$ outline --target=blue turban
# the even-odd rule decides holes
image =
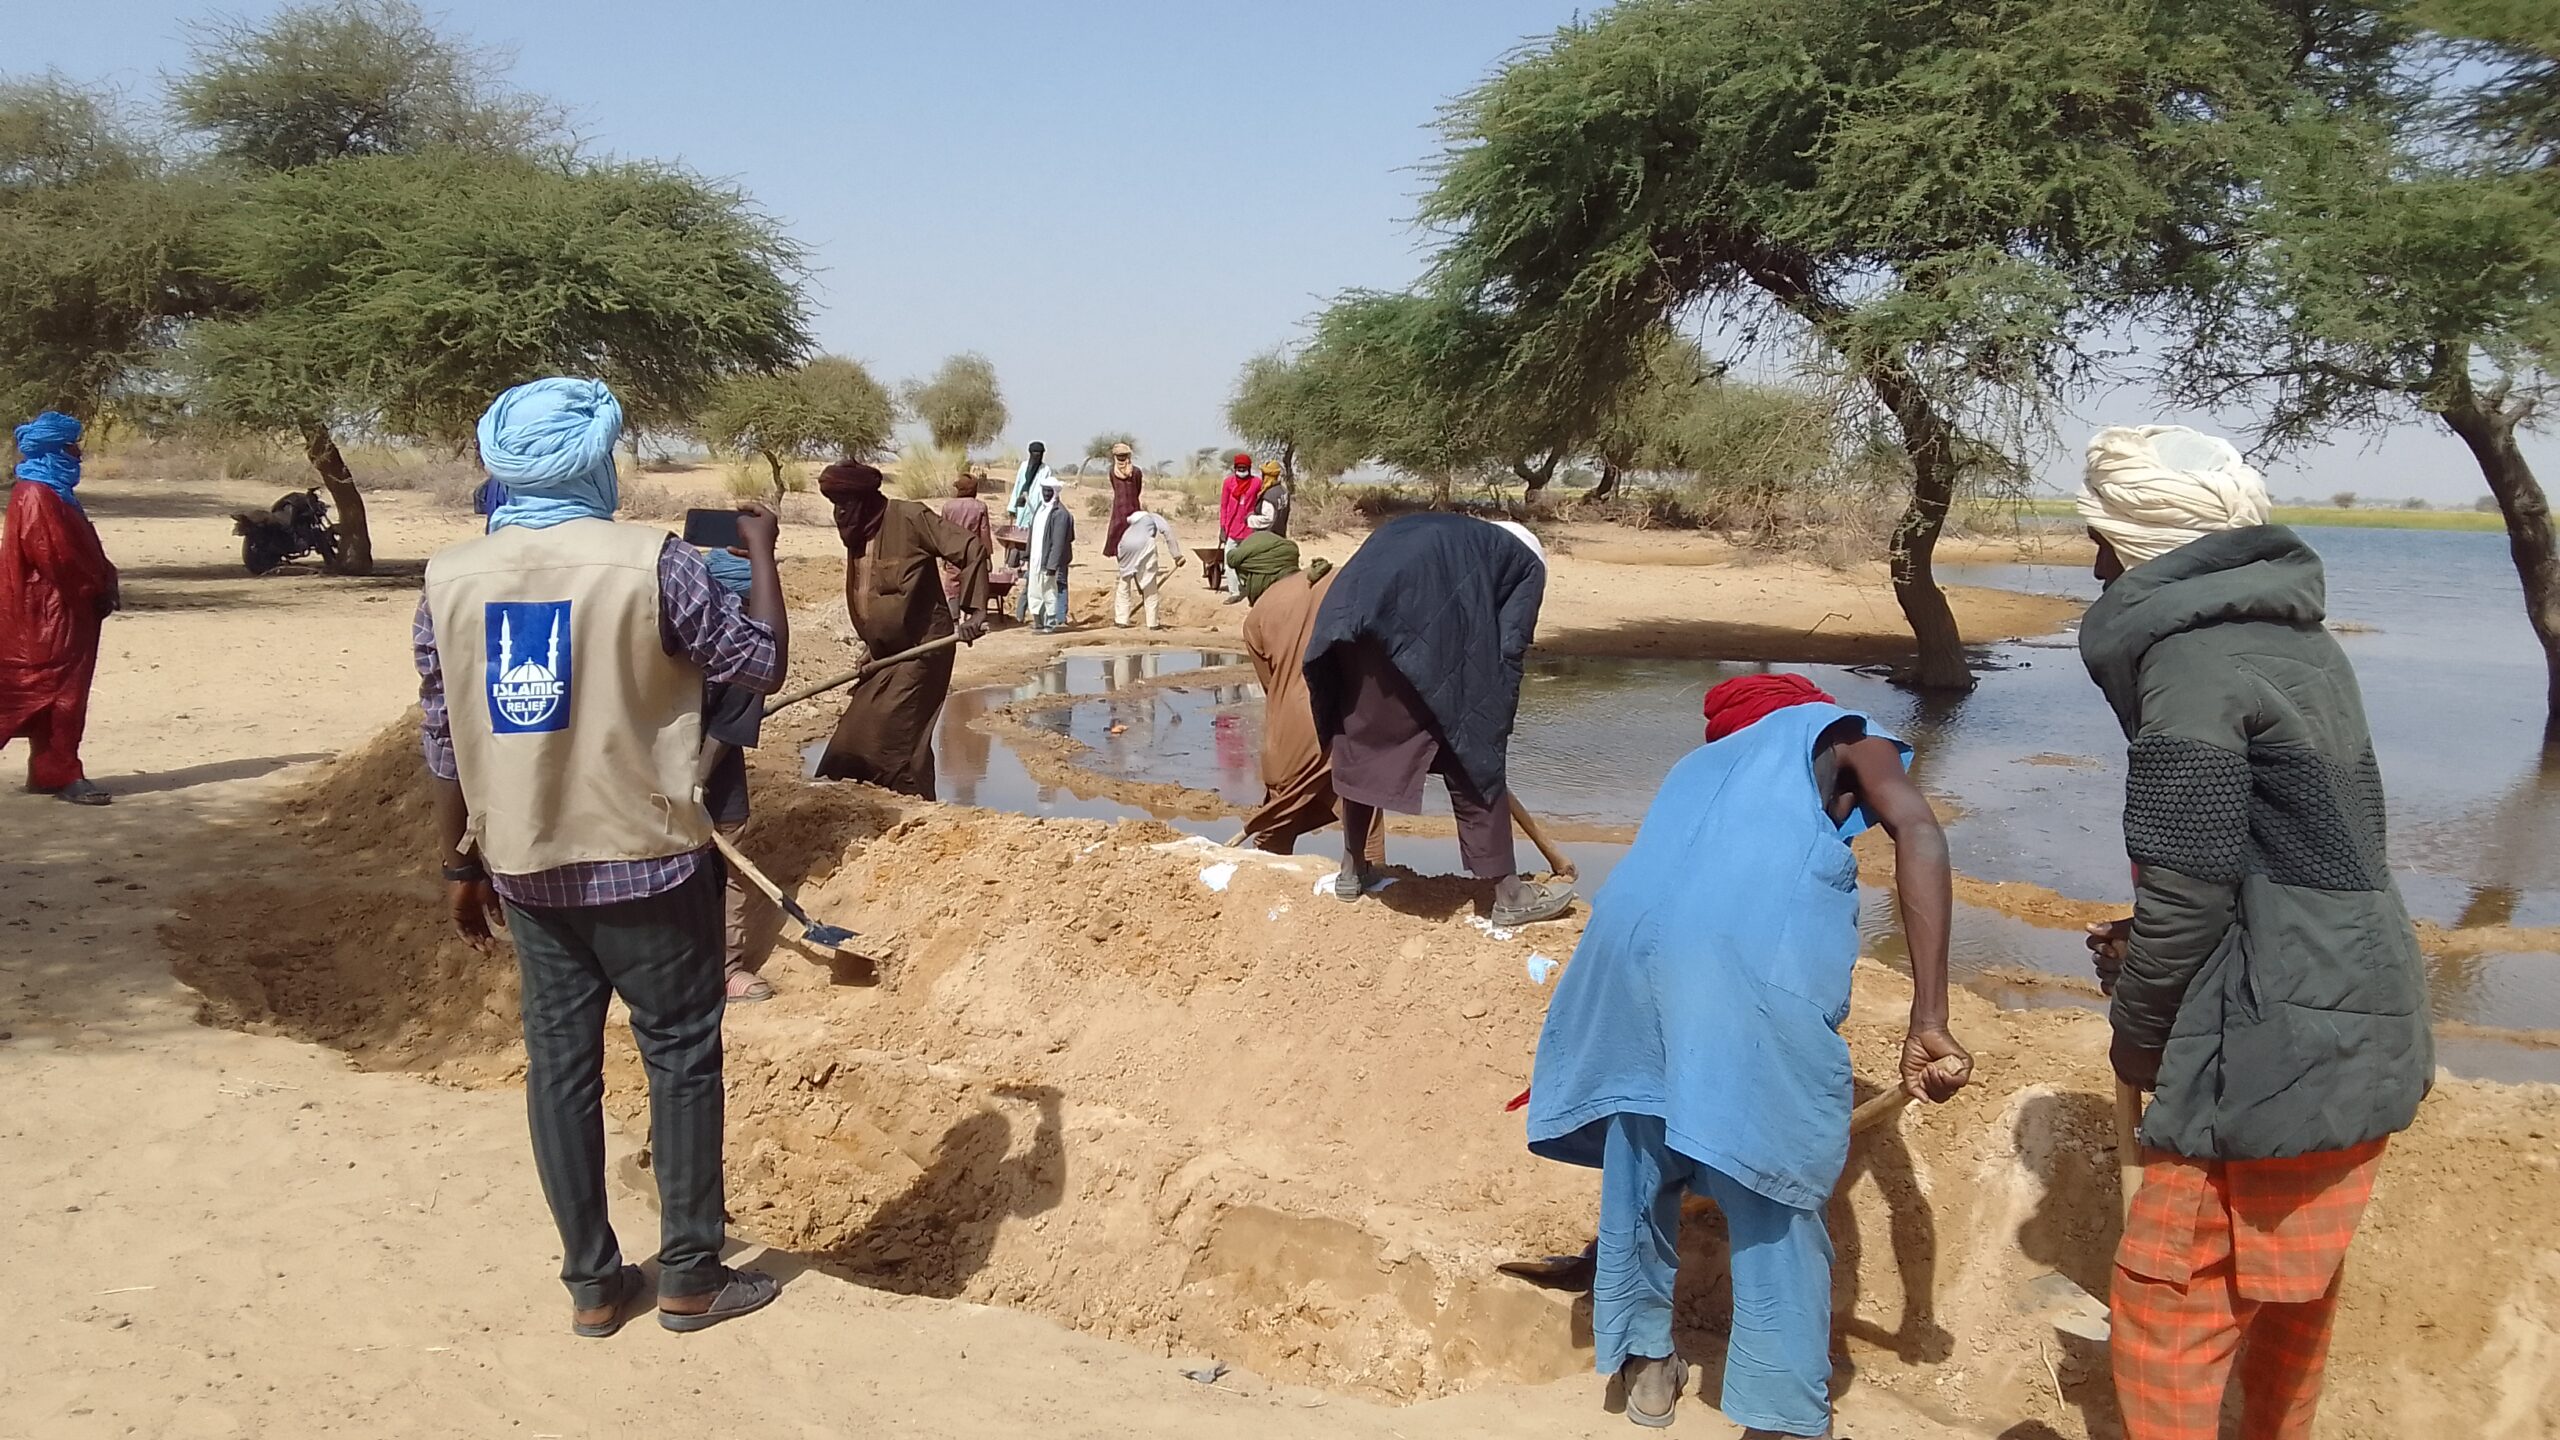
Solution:
[[[477,435],[484,467],[506,488],[508,499],[490,515],[490,530],[512,526],[540,529],[583,518],[610,519],[619,501],[613,449],[624,428],[620,403],[601,381],[556,376],[517,386],[501,394],[479,421]]]
[[[714,548],[703,550],[702,555],[706,567],[714,581],[729,592],[743,599],[749,594],[753,572],[749,561],[726,550]]]
[[[83,428],[78,419],[50,410],[15,428],[15,444],[23,458],[14,470],[15,478],[45,486],[75,508],[81,508],[74,492],[80,476],[81,459],[63,452],[81,439]]]

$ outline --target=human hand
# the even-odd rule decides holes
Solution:
[[[1954,1096],[1971,1079],[1973,1059],[1945,1028],[1941,1027],[1915,1027],[1908,1031],[1902,1046],[1901,1081],[1903,1088],[1914,1097],[1941,1104]]]
[[[871,647],[856,634],[840,631],[837,638],[847,649],[852,664],[856,669],[867,665],[874,659]]]
[[[484,879],[448,882],[449,908],[457,933],[476,948],[487,950],[494,946],[493,926],[502,931],[505,925],[502,905],[488,880]]]
[[[2146,1091],[2156,1089],[2162,1056],[2161,1050],[2136,1046],[2119,1034],[2111,1044],[2110,1060],[2117,1077],[2125,1083]]]
[[[983,613],[975,611],[962,613],[956,623],[956,630],[961,645],[972,645],[987,633],[987,622]]]
[[[2129,916],[2118,920],[2093,923],[2086,927],[2087,938],[2085,942],[2093,957],[2093,964],[2103,993],[2111,995],[2126,958],[2133,927],[2133,918]]]
[[[740,547],[750,559],[771,557],[778,542],[779,517],[772,509],[758,502],[744,501],[738,503]]]

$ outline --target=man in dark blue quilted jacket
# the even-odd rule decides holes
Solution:
[[[2141,1123],[2143,1178],[2125,1225],[2114,1276],[2112,1360],[2128,1440],[2212,1436],[2235,1367],[2245,1396],[2242,1434],[2308,1440],[2345,1257],[2392,1134],[2410,1125],[2434,1071],[2426,987],[2413,929],[2388,867],[2383,790],[2353,669],[2325,625],[2323,564],[2291,530],[2271,524],[2264,484],[2225,441],[2178,427],[2110,428],[2092,441],[2080,509],[2100,550],[2096,573],[2108,588],[2082,622],[2082,655],[2130,741],[2124,831],[2137,882],[2134,916],[2092,934],[2112,1003],[2113,1066],[2122,1085],[2156,1092]]]

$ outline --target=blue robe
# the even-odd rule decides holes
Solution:
[[[1599,1167],[1607,1119],[1620,1113],[1660,1117],[1669,1146],[1783,1205],[1810,1210],[1824,1205],[1845,1163],[1851,1091],[1849,1056],[1838,1029],[1847,1015],[1852,968],[1859,948],[1856,862],[1847,843],[1868,825],[1863,811],[1836,826],[1828,817],[1813,771],[1815,741],[1845,718],[1910,754],[1908,745],[1837,705],[1788,707],[1683,758],[1664,781],[1632,847],[1592,901],[1592,918],[1551,1002],[1536,1056],[1527,1131],[1531,1150],[1548,1159]]]

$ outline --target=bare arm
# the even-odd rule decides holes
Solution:
[[[1904,1084],[1915,1096],[1941,1102],[1951,1097],[1971,1076],[1972,1058],[1949,1033],[1948,948],[1952,907],[1951,865],[1943,830],[1926,798],[1908,777],[1898,748],[1890,741],[1869,736],[1842,746],[1837,751],[1844,780],[1854,787],[1858,801],[1895,842],[1896,893],[1912,966],[1914,993],[1902,1065]]]

